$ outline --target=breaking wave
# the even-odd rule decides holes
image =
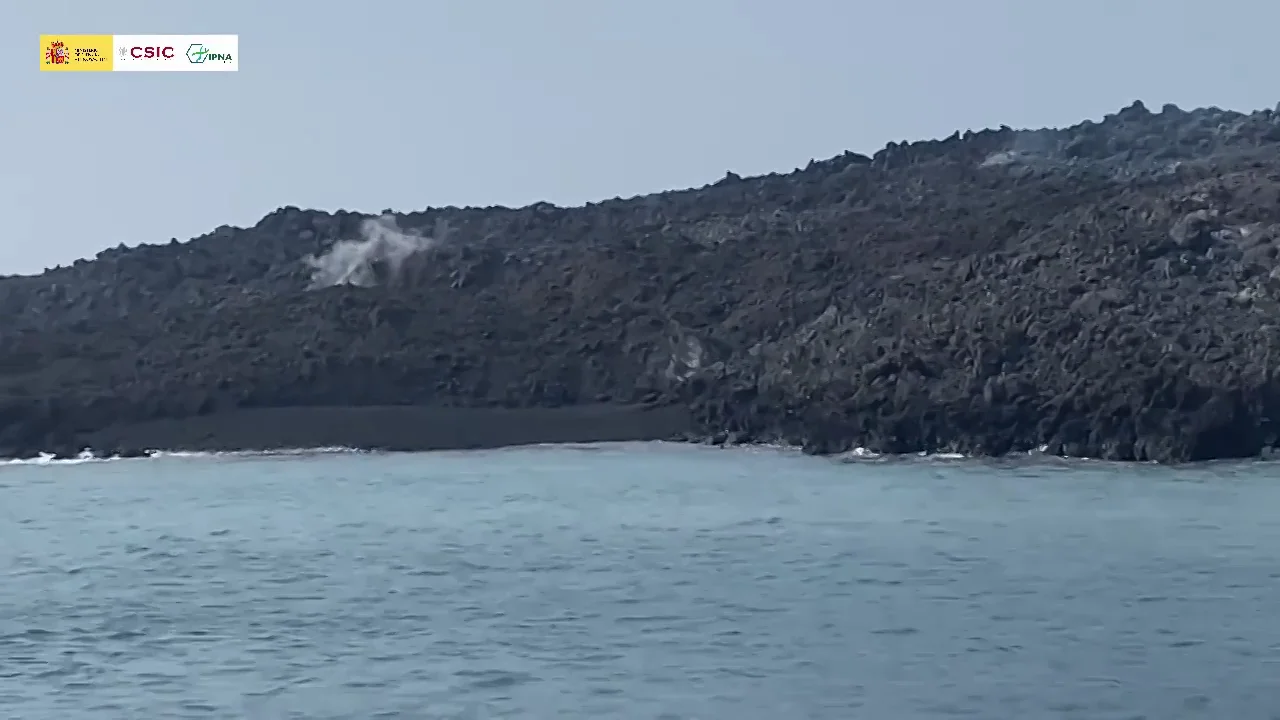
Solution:
[[[350,454],[369,454],[369,451],[343,447],[322,447],[255,451],[207,452],[195,451],[148,451],[145,455],[136,457],[106,456],[98,455],[88,450],[83,451],[74,458],[59,458],[50,453],[42,453],[32,458],[0,460],[0,467],[9,466],[66,466],[93,463],[118,462],[170,458],[214,459],[219,458],[240,458]]]

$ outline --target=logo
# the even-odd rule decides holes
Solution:
[[[59,65],[68,64],[70,61],[70,52],[66,45],[63,41],[52,41],[48,45],[45,51],[45,64]]]
[[[216,53],[212,51],[202,43],[192,43],[188,49],[186,55],[190,63],[195,64],[212,63],[216,62],[225,63],[230,63],[234,59],[230,53]]]
[[[133,46],[128,48],[121,46],[119,53],[121,58],[130,57],[136,59],[171,59],[175,57],[175,48],[171,46]]]
[[[124,71],[199,72],[238,72],[239,48],[238,35],[200,34],[182,35],[127,35],[115,36],[114,50],[120,53],[122,48],[129,54],[120,56],[116,69]]]
[[[113,69],[114,47],[111,35],[40,35],[41,58],[41,71],[67,71],[72,72],[95,71],[109,71]]]

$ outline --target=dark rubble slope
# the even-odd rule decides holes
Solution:
[[[603,402],[685,405],[703,437],[799,444],[819,453],[863,447],[892,453],[924,450],[998,454],[1046,446],[1049,452],[1105,458],[1174,461],[1255,455],[1276,442],[1280,406],[1280,113],[1166,109],[1156,114],[1138,103],[1102,120],[1061,130],[995,130],[887,147],[871,158],[848,153],[789,174],[744,179],[731,174],[709,187],[565,209],[556,207],[441,209],[396,216],[400,227],[444,237],[375,287],[309,290],[306,258],[356,234],[367,216],[283,208],[249,229],[223,228],[190,242],[115,250],[44,275],[0,280],[0,453],[75,452],[87,433],[111,425],[254,407],[380,405],[552,407]]]

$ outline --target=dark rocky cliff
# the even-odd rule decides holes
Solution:
[[[794,443],[822,453],[862,446],[888,452],[939,450],[997,454],[1046,446],[1049,452],[1107,458],[1176,461],[1255,455],[1277,441],[1280,395],[1280,112],[1147,111],[1137,103],[1101,121],[1060,130],[986,131],[887,147],[871,158],[849,153],[789,174],[744,179],[731,174],[707,187],[576,207],[447,208],[383,218],[282,208],[249,229],[225,227],[190,242],[103,251],[97,258],[36,276],[0,278],[0,453],[73,452],[103,427],[264,407],[381,405],[555,407],[613,402],[688,407],[699,436]],[[346,239],[381,244],[380,259],[362,262]],[[307,259],[327,254],[331,264],[321,271]]]

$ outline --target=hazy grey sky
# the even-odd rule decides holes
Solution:
[[[33,272],[117,245],[191,238],[223,224],[250,225],[280,205],[370,211],[449,205],[521,205],[543,200],[563,205],[712,182],[729,169],[744,175],[785,170],[850,149],[870,153],[892,140],[939,137],[967,127],[1060,125],[1102,116],[1139,97],[1156,111],[1163,102],[1253,110],[1277,103],[1275,39],[1280,3],[1218,0],[771,0],[418,0],[414,2],[303,0],[4,0],[0,44],[0,273]],[[238,33],[241,57],[238,73],[39,73],[37,52],[40,33]]]

